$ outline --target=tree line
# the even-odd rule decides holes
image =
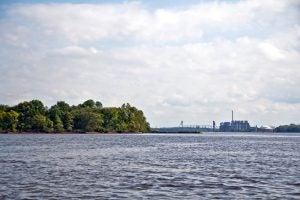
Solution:
[[[292,124],[288,125],[282,125],[276,128],[275,127],[275,132],[298,132],[299,134],[300,130],[300,125]]]
[[[145,117],[142,111],[129,104],[124,104],[120,107],[103,107],[101,102],[90,99],[81,104],[72,106],[63,101],[59,101],[54,105],[48,108],[39,100],[24,101],[14,106],[0,105],[0,132],[53,132],[57,133],[64,132],[124,132],[150,132],[150,126]]]

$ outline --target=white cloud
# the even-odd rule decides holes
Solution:
[[[58,100],[64,100],[76,104],[90,97],[101,101],[106,105],[119,105],[124,102],[129,102],[144,110],[152,125],[177,125],[182,119],[187,123],[209,123],[213,120],[222,121],[230,118],[230,110],[234,109],[238,118],[249,119],[252,124],[277,124],[293,122],[299,122],[300,94],[298,87],[300,83],[300,39],[299,17],[298,10],[300,4],[296,1],[257,1],[217,2],[202,3],[184,8],[169,8],[149,10],[140,3],[108,4],[40,4],[11,6],[7,11],[7,16],[0,20],[0,81],[5,84],[0,89],[1,103],[13,104],[26,99],[39,98],[51,105]]]
[[[270,59],[271,60],[276,60],[274,61],[278,60],[286,58],[285,57],[284,52],[273,45],[272,44],[266,43],[265,42],[261,44],[260,45],[259,47],[261,48],[262,52],[263,53],[267,56],[266,57]]]
[[[160,42],[172,41],[177,42],[181,40],[200,40],[203,34],[209,35],[214,31],[220,32],[225,34],[232,33],[240,34],[249,28],[249,31],[256,23],[257,28],[272,27],[277,16],[287,15],[281,22],[288,18],[296,18],[295,13],[286,13],[291,10],[296,2],[290,1],[243,1],[234,3],[219,2],[215,1],[207,3],[196,5],[183,9],[159,9],[152,11],[146,9],[138,3],[110,4],[103,5],[87,4],[41,4],[25,6],[18,6],[11,9],[10,14],[24,18],[43,28],[43,34],[48,35],[62,36],[74,43],[79,43],[83,41],[92,41],[102,39],[116,40],[121,41],[125,38],[134,41],[146,40]]]

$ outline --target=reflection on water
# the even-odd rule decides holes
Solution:
[[[25,135],[0,135],[0,199],[6,198],[11,199],[46,199],[50,198],[63,199],[74,198],[89,199],[94,198],[111,199],[126,198],[130,199],[145,198],[174,199],[225,198],[229,199],[254,198],[271,198],[300,199],[300,134],[289,135],[263,134],[210,134],[199,135],[150,134],[140,135],[86,135],[82,134],[40,135],[31,134]]]

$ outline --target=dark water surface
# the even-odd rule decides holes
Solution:
[[[218,134],[207,133],[200,135],[176,135],[168,134],[122,135],[64,134],[56,135],[52,134],[0,135],[0,199],[103,199],[209,199],[213,198],[230,199],[300,199],[300,134]]]

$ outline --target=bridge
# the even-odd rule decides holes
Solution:
[[[184,125],[182,120],[179,125],[180,126],[173,127],[169,127],[151,128],[152,133],[153,132],[162,133],[192,133],[209,132],[213,132],[218,131],[219,127],[215,125],[215,121],[214,120],[212,125]]]
[[[209,132],[214,132],[219,129],[217,128],[219,127],[215,127],[215,130],[213,126],[214,125],[185,125],[181,124],[181,126],[173,127],[169,127],[151,128],[152,132],[163,133],[192,133]]]

